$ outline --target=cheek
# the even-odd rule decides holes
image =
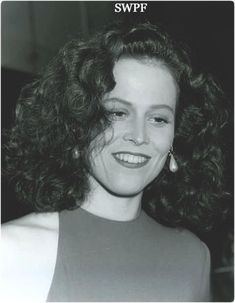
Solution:
[[[107,129],[92,142],[91,147],[91,151],[90,158],[91,168],[93,172],[96,171],[96,173],[103,172],[105,171],[107,174],[107,169],[110,165],[110,148],[115,140],[116,136],[113,134],[115,133],[113,128],[111,127]]]
[[[174,135],[174,129],[172,126],[171,128],[163,130],[160,129],[156,132],[151,134],[151,141],[153,145],[155,150],[162,154],[163,154],[167,153],[170,149],[173,143]]]
[[[105,132],[98,136],[91,142],[90,147],[91,152],[90,156],[90,160],[93,161],[99,156],[103,153],[104,149],[113,141],[114,136],[114,132],[113,128],[110,128],[104,131]]]
[[[113,125],[106,129],[102,135],[99,135],[103,138],[99,141],[102,141],[102,146],[108,146],[114,142],[117,137],[119,137],[121,132],[119,127],[114,123],[113,124]],[[94,146],[97,144],[95,141]]]

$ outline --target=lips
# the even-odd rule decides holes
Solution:
[[[112,154],[115,160],[120,164],[125,167],[132,168],[139,168],[145,166],[149,161],[151,157],[148,156],[144,154],[136,153],[122,152],[118,152]]]

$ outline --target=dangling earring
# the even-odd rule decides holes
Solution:
[[[79,151],[77,147],[75,147],[72,152],[73,157],[74,159],[78,159],[80,155]]]
[[[175,173],[178,169],[178,165],[173,155],[173,148],[172,146],[169,152],[170,158],[169,168],[171,172]]]

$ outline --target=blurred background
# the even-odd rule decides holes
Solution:
[[[155,24],[159,24],[168,31],[176,38],[184,42],[191,49],[192,63],[199,69],[211,72],[221,85],[227,96],[230,114],[230,126],[226,135],[227,157],[227,170],[226,179],[228,191],[233,194],[233,126],[234,44],[234,5],[232,1],[211,2],[175,2],[149,1],[146,13],[114,13],[115,2],[109,1],[7,1],[1,3],[1,26],[2,98],[2,129],[10,128],[13,122],[15,105],[22,87],[34,78],[58,51],[61,46],[72,38],[87,38],[115,19],[136,19],[142,21],[148,20]],[[231,198],[230,213],[227,220],[219,225],[212,231],[203,235],[199,235],[207,244],[211,251],[212,263],[212,288],[214,301],[232,301],[234,297],[233,268],[233,207]],[[31,209],[17,200],[11,187],[2,179],[2,223],[29,213]]]

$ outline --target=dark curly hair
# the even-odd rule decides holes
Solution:
[[[122,55],[137,58],[155,58],[161,61],[170,69],[178,84],[180,92],[177,106],[174,154],[180,168],[175,174],[171,173],[166,165],[158,177],[145,189],[142,204],[146,212],[161,222],[171,226],[185,226],[191,229],[210,229],[223,211],[225,193],[223,183],[223,151],[221,143],[222,130],[227,120],[227,113],[224,106],[224,94],[209,74],[193,73],[189,57],[183,46],[175,42],[160,27],[147,23],[130,25],[119,23],[110,26],[105,30],[86,42],[74,39],[64,46],[46,68],[42,75],[32,83],[23,88],[16,107],[16,121],[13,128],[7,133],[8,139],[4,152],[5,158],[3,165],[4,174],[14,183],[18,196],[32,205],[35,211],[58,211],[77,208],[84,200],[89,190],[88,176],[89,166],[90,142],[110,125],[109,119],[101,101],[104,94],[114,88],[115,84],[112,72],[115,63]],[[77,156],[73,157],[76,149]]]

